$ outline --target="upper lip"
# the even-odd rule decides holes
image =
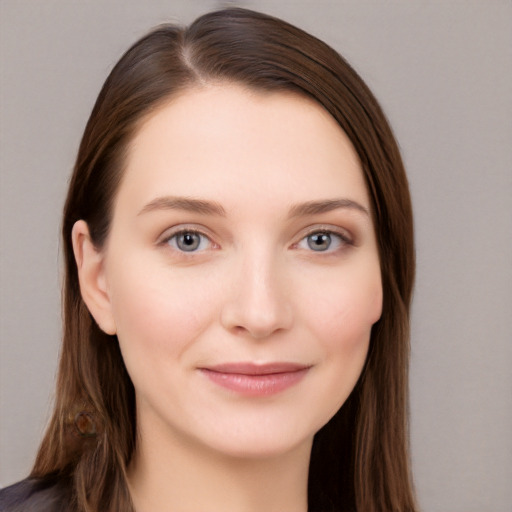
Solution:
[[[248,375],[265,375],[296,372],[309,368],[311,365],[289,362],[274,362],[262,364],[249,362],[236,362],[232,363],[224,363],[205,367],[201,369],[220,373]]]

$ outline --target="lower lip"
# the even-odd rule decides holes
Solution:
[[[297,384],[308,372],[309,368],[305,368],[300,370],[288,372],[258,375],[219,372],[206,369],[201,369],[202,373],[206,375],[214,383],[231,391],[248,396],[267,396],[279,393]]]

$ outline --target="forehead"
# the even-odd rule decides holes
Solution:
[[[216,200],[233,199],[233,191],[239,198],[282,201],[288,195],[298,202],[349,194],[351,198],[369,206],[359,159],[349,139],[329,113],[313,100],[292,92],[257,92],[232,83],[190,89],[173,98],[150,116],[142,123],[130,145],[120,195],[130,195],[132,201],[139,203],[163,194],[205,197],[215,196]]]

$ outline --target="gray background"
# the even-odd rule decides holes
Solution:
[[[396,132],[409,173],[415,209],[418,262],[418,274],[413,313],[411,384],[412,460],[419,499],[424,512],[503,512],[512,510],[512,212],[512,97],[512,3],[508,1],[382,1],[255,0],[236,3],[280,16],[316,34],[343,53],[370,85],[383,105]],[[170,20],[188,23],[198,15],[221,4],[213,1],[0,0],[0,144],[0,341],[0,486],[26,476],[49,413],[60,337],[58,228],[66,184],[85,122],[105,76],[126,47],[155,24]]]

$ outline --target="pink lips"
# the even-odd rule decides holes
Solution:
[[[294,363],[273,363],[261,365],[250,363],[227,363],[200,369],[211,381],[227,389],[244,395],[253,396],[267,396],[281,392],[299,382],[306,374],[311,367]]]

